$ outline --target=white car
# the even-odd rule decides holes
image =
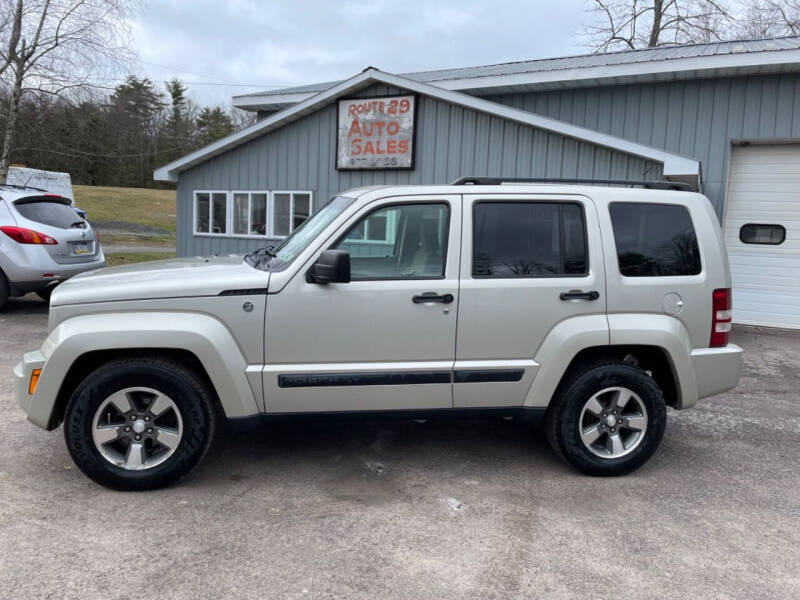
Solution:
[[[30,292],[35,292],[45,299],[49,298],[54,287],[74,275],[105,266],[105,260],[101,246],[91,226],[71,205],[70,199],[35,188],[5,185],[0,187],[0,309],[9,297],[22,296]]]
[[[730,276],[719,224],[708,199],[663,182],[621,186],[511,183],[472,178],[445,186],[379,187],[351,190],[332,200],[273,251],[264,248],[245,256],[178,259],[109,269],[76,277],[60,286],[52,296],[48,337],[40,350],[27,353],[14,370],[17,400],[33,423],[50,430],[63,423],[67,447],[78,466],[95,481],[116,489],[152,489],[175,481],[198,463],[211,443],[218,409],[233,426],[251,427],[276,418],[368,414],[409,418],[484,415],[542,418],[553,449],[577,469],[593,475],[623,475],[643,465],[658,447],[666,424],[666,407],[690,409],[698,400],[738,385],[742,349],[727,342],[731,324]]]

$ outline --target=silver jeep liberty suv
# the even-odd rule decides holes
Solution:
[[[331,200],[274,250],[265,248],[244,256],[189,258],[97,270],[65,281],[52,294],[48,336],[40,350],[27,353],[14,370],[17,400],[32,422],[51,431],[63,423],[68,450],[83,473],[105,486],[125,490],[158,488],[178,479],[200,462],[212,439],[218,414],[235,426],[248,427],[279,417],[360,413],[412,417],[481,415],[543,417],[545,432],[555,451],[577,470],[594,475],[623,475],[643,465],[658,447],[666,426],[667,406],[688,410],[701,398],[726,391],[738,384],[743,351],[727,341],[731,325],[731,280],[718,220],[707,198],[668,181],[585,186],[561,181],[539,183],[470,178],[448,185],[352,189]]]

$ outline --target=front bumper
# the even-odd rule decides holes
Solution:
[[[47,429],[50,420],[50,416],[55,399],[34,401],[36,394],[32,395],[28,394],[31,374],[34,369],[43,369],[42,374],[43,376],[46,360],[41,351],[27,352],[23,358],[13,369],[15,396],[17,402],[27,415],[28,420],[41,427]]]
[[[741,373],[743,358],[742,348],[733,344],[729,344],[723,347],[698,349],[691,352],[692,365],[694,369],[697,387],[697,397],[702,398],[721,393],[731,389],[738,385]]]

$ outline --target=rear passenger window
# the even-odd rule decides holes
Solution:
[[[477,278],[504,278],[549,277],[582,275],[587,273],[586,238],[582,207],[575,203],[519,202],[479,202],[474,205],[472,275]]]
[[[610,206],[610,210],[620,270],[622,275],[630,277],[641,277],[695,275],[701,273],[701,263],[697,240],[689,212],[686,207],[673,205],[613,202]]]

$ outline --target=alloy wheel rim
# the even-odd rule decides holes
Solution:
[[[609,387],[598,392],[588,399],[581,412],[578,427],[578,432],[584,447],[596,456],[608,459],[615,459],[628,455],[638,447],[644,438],[648,422],[647,410],[641,398],[633,391],[624,387]]]
[[[178,448],[183,434],[183,424],[180,412],[174,401],[164,393],[149,387],[131,387],[117,391],[104,400],[95,413],[92,425],[92,436],[95,447],[105,460],[122,469],[136,471],[153,468],[170,458]]]

